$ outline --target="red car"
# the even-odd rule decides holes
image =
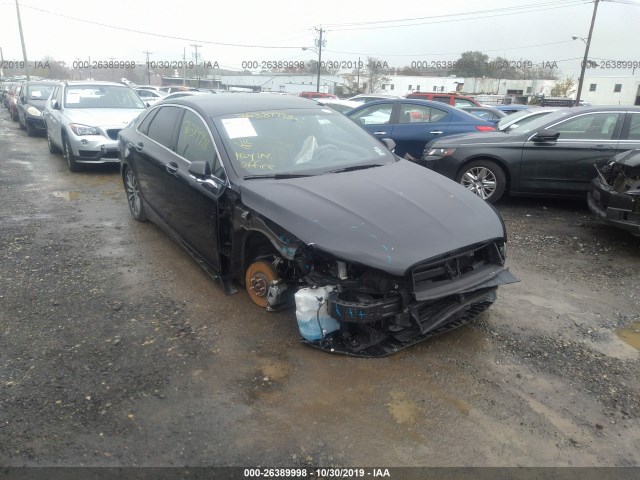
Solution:
[[[483,106],[472,97],[453,94],[419,92],[414,92],[406,96],[406,98],[413,99],[418,99],[435,101],[458,107],[470,106]]]
[[[17,103],[17,99],[19,95],[23,84],[21,83],[15,83],[8,89],[7,98],[7,107],[13,121],[17,122],[19,118],[18,115]]]
[[[319,92],[302,92],[298,94],[298,96],[310,99],[317,98],[329,98],[336,99],[339,98],[335,95],[327,93]]]

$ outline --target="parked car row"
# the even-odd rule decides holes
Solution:
[[[419,163],[460,183],[489,202],[495,202],[506,192],[512,195],[543,196],[585,196],[596,173],[594,166],[601,167],[622,151],[640,148],[640,107],[580,107],[564,108],[539,117],[516,129],[482,135],[458,135],[436,140],[427,144]]]
[[[634,107],[584,107],[564,108],[546,107],[520,111],[505,117],[497,124],[475,117],[463,109],[432,101],[391,97],[370,102],[347,111],[346,115],[379,139],[392,139],[395,144],[395,154],[431,169],[459,183],[490,203],[498,201],[504,194],[538,196],[585,196],[596,173],[593,167],[601,168],[619,152],[640,148],[640,110]],[[18,120],[29,135],[46,132],[50,153],[63,153],[71,171],[77,171],[85,163],[118,163],[117,137],[120,130],[151,104],[144,102],[126,85],[108,82],[62,82],[36,80],[16,83],[12,89]],[[355,104],[325,97],[313,102],[345,109]],[[165,98],[171,100],[183,96],[206,95],[200,91],[181,88]],[[158,87],[144,86],[137,89],[146,92],[156,92]],[[465,107],[476,111],[484,107]]]
[[[342,114],[314,101],[288,96],[244,94],[228,95],[188,95],[159,102],[148,108],[129,86],[104,82],[63,82],[56,84],[46,103],[44,118],[50,151],[62,151],[72,171],[86,163],[119,161],[126,197],[132,216],[139,221],[151,219],[180,242],[231,293],[240,284],[254,303],[271,311],[294,305],[302,341],[326,351],[358,356],[383,356],[470,321],[495,302],[497,286],[518,281],[504,266],[506,231],[497,212],[473,193],[435,173],[392,154],[393,142],[385,137],[383,144]]]

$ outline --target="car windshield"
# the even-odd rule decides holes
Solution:
[[[109,85],[75,85],[67,87],[65,100],[64,104],[66,108],[125,108],[127,109],[146,108],[145,105],[136,93],[128,87],[123,86]]]
[[[54,88],[54,85],[50,85],[32,84],[34,85],[29,85],[28,90],[28,98],[31,100],[45,100],[49,97],[51,93]]]
[[[565,109],[550,113],[547,115],[539,115],[529,122],[513,130],[507,130],[507,132],[514,132],[518,134],[523,134],[536,131],[541,127],[549,123],[553,123],[555,121],[559,120],[573,112],[571,109]]]
[[[328,108],[246,112],[213,119],[222,134],[224,142],[230,154],[233,169],[240,177],[303,175],[315,175],[340,170],[372,167],[392,163],[396,160],[386,147],[342,114]]]

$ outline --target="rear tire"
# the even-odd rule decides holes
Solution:
[[[487,160],[476,160],[465,165],[458,173],[456,177],[457,182],[489,203],[494,203],[500,199],[504,193],[506,185],[506,177],[504,172],[501,167],[494,162]]]
[[[33,128],[27,121],[25,124],[25,126],[26,132],[29,137],[31,137],[35,136],[35,132]]]

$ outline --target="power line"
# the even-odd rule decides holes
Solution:
[[[212,41],[183,37],[160,34],[152,32],[148,32],[122,27],[107,24],[53,12],[47,10],[32,6],[23,5],[23,7],[51,15],[69,19],[85,23],[127,32],[140,34],[175,40],[190,42],[199,42],[207,44],[225,46],[249,48],[282,49],[298,49],[303,48],[300,46],[272,46],[260,45],[238,44]]]
[[[372,55],[391,57],[408,57],[431,56],[454,55],[460,55],[461,52],[426,53],[400,54],[383,54],[377,53],[355,52],[347,52],[343,51],[327,50],[327,52],[332,53],[356,55],[361,55],[374,56]],[[573,43],[573,40],[566,40],[564,41],[552,42],[540,44],[507,48],[489,49],[483,49],[483,52],[502,51],[514,50],[561,44],[569,43]]]
[[[507,11],[508,10],[518,10],[549,5],[557,5],[562,2],[556,1],[549,1],[551,2],[508,7],[504,7],[492,9],[474,11],[439,15],[432,15],[425,17],[418,17],[390,20],[381,20],[362,22],[349,22],[324,25],[329,27],[336,26],[336,27],[366,25],[382,23],[394,23],[398,22],[422,20],[460,16],[467,16],[486,13]],[[570,2],[573,0],[563,0],[566,2]]]
[[[574,2],[561,5],[557,5],[548,7],[529,10],[518,12],[510,12],[491,15],[485,15],[459,19],[440,20],[399,25],[386,25],[374,27],[337,28],[328,29],[328,31],[343,31],[366,30],[378,29],[395,28],[423,25],[437,24],[459,22],[489,18],[501,17],[515,15],[526,14],[536,12],[576,6],[592,2],[585,0],[578,0]]]

